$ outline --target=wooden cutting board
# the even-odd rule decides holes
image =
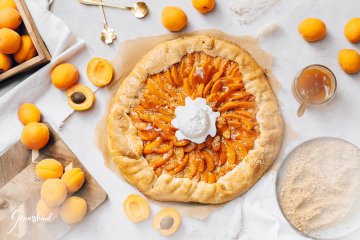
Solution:
[[[88,206],[87,215],[96,209],[99,205],[105,201],[107,194],[84,167],[51,126],[47,124],[51,133],[50,141],[45,148],[41,149],[37,158],[32,163],[32,151],[25,148],[20,141],[13,145],[10,149],[0,156],[0,239],[5,240],[25,239],[34,240],[43,240],[59,239],[77,225],[75,224],[66,224],[59,218],[50,223],[37,220],[33,221],[31,218],[36,218],[36,207],[37,203],[40,198],[40,190],[42,181],[37,178],[35,174],[35,168],[36,162],[46,158],[53,158],[61,162],[65,168],[67,166],[80,167],[85,173],[85,180],[84,184],[80,190],[73,195],[85,198]]]

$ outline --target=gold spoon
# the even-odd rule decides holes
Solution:
[[[104,6],[99,5],[100,10],[104,26],[104,27],[100,35],[100,40],[106,44],[111,44],[116,38],[117,37],[114,30],[115,29],[109,28],[106,18],[105,13],[103,7]]]
[[[111,3],[101,2],[97,0],[78,0],[83,4],[90,5],[103,6],[117,8],[125,10],[131,10],[135,17],[139,19],[143,18],[148,14],[149,10],[147,5],[143,2],[138,2],[136,3],[132,6],[123,6]]]
[[[299,107],[297,111],[297,116],[300,118],[304,113],[308,104],[309,100],[309,96],[306,96],[303,101]]]

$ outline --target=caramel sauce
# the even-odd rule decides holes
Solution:
[[[323,103],[325,101],[330,97],[333,91],[334,86],[333,85],[333,78],[328,72],[323,70],[319,68],[310,68],[304,70],[300,75],[298,79],[298,91],[302,98],[304,99],[308,97],[309,98],[309,102],[317,104]]]

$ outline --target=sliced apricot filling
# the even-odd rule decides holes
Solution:
[[[257,104],[253,95],[246,91],[239,65],[235,62],[219,57],[212,57],[202,52],[195,52],[185,56],[180,62],[160,73],[148,76],[145,83],[145,87],[139,93],[139,104],[132,107],[129,115],[138,131],[138,135],[144,143],[143,154],[158,176],[164,173],[181,178],[188,178],[213,183],[237,166],[247,155],[250,150],[254,148],[254,143],[260,133],[259,126],[256,119],[257,109]],[[185,105],[184,100],[188,96],[194,99],[198,97],[205,98],[209,106],[214,110],[221,113],[216,122],[217,132],[215,137],[208,136],[204,143],[197,144],[188,140],[177,140],[175,136],[176,129],[170,123],[175,116],[174,111],[176,107]]]
[[[139,222],[144,220],[148,218],[150,214],[150,208],[147,200],[144,198],[136,194],[130,194],[125,200],[123,204],[123,208],[126,215],[128,219],[134,222]]]

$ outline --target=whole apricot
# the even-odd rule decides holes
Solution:
[[[359,17],[355,17],[355,18],[350,19],[345,26],[344,31],[344,33],[346,37],[350,42],[355,43],[359,42],[360,40],[360,19]]]
[[[40,193],[41,194],[41,198],[47,206],[51,207],[55,207],[60,205],[64,202],[67,197],[67,191],[64,182],[59,179],[48,179],[43,182]]]
[[[43,123],[31,122],[24,127],[21,136],[21,141],[23,145],[30,149],[34,150],[38,150],[44,147],[48,143],[50,136],[49,130],[47,126]]]
[[[45,218],[50,221],[50,222],[54,220],[58,217],[59,213],[59,207],[50,207],[41,199],[40,199],[37,204],[36,210],[37,216],[44,218]]]
[[[63,221],[67,223],[77,223],[81,221],[84,217],[86,215],[87,209],[87,205],[86,201],[82,198],[76,196],[72,196],[67,199],[62,205],[60,211],[60,215]]]
[[[326,36],[326,27],[325,23],[321,20],[317,18],[306,18],[299,24],[298,29],[299,32],[305,40],[311,42],[320,40]]]
[[[4,72],[8,70],[12,67],[12,60],[10,56],[6,55],[7,54],[0,53],[0,73]]]
[[[72,193],[76,192],[81,188],[83,184],[85,179],[85,175],[83,171],[79,168],[73,168],[65,172],[61,178],[61,180],[65,183],[68,193]]]
[[[11,29],[7,28],[1,28],[0,31],[0,53],[9,54],[13,54],[19,50],[21,46],[21,39],[18,33]]]
[[[92,58],[89,62],[87,68],[87,74],[88,78],[94,85],[98,87],[102,87],[108,85],[112,79],[113,75],[113,68],[111,64],[108,60],[100,58]]]
[[[36,56],[36,50],[31,38],[29,35],[24,35],[20,37],[22,42],[20,49],[14,54],[14,58],[17,63],[19,63],[19,64],[31,59]]]
[[[22,125],[26,125],[31,122],[40,122],[41,118],[41,114],[39,109],[36,106],[36,105],[29,103],[25,103],[21,105],[20,106],[18,110],[18,116],[19,120],[24,124]]]
[[[187,24],[187,16],[183,10],[177,7],[173,6],[168,6],[163,9],[162,14],[162,22],[165,28],[166,28],[170,31],[177,32],[183,29]]]
[[[17,9],[16,5],[14,1],[15,0],[0,0],[0,9],[2,9],[10,7],[16,9]]]
[[[204,14],[210,11],[212,11],[215,6],[215,0],[192,0],[192,3],[195,9],[197,9],[200,13]]]
[[[352,74],[356,73],[360,71],[360,57],[359,53],[355,50],[351,49],[343,49],[339,51],[338,58],[339,63],[342,69],[347,73]]]
[[[51,79],[55,87],[60,89],[65,90],[71,87],[77,83],[79,79],[79,75],[78,71],[74,65],[69,63],[64,63],[59,65],[58,65],[52,70],[51,75]]]
[[[18,28],[21,24],[22,23],[22,19],[19,12],[16,9],[9,7],[8,8],[0,9],[0,28],[8,28],[14,30]]]
[[[44,159],[37,163],[36,166],[35,171],[37,176],[42,179],[45,180],[51,178],[60,178],[63,174],[64,169],[61,163],[58,161],[54,159]]]

